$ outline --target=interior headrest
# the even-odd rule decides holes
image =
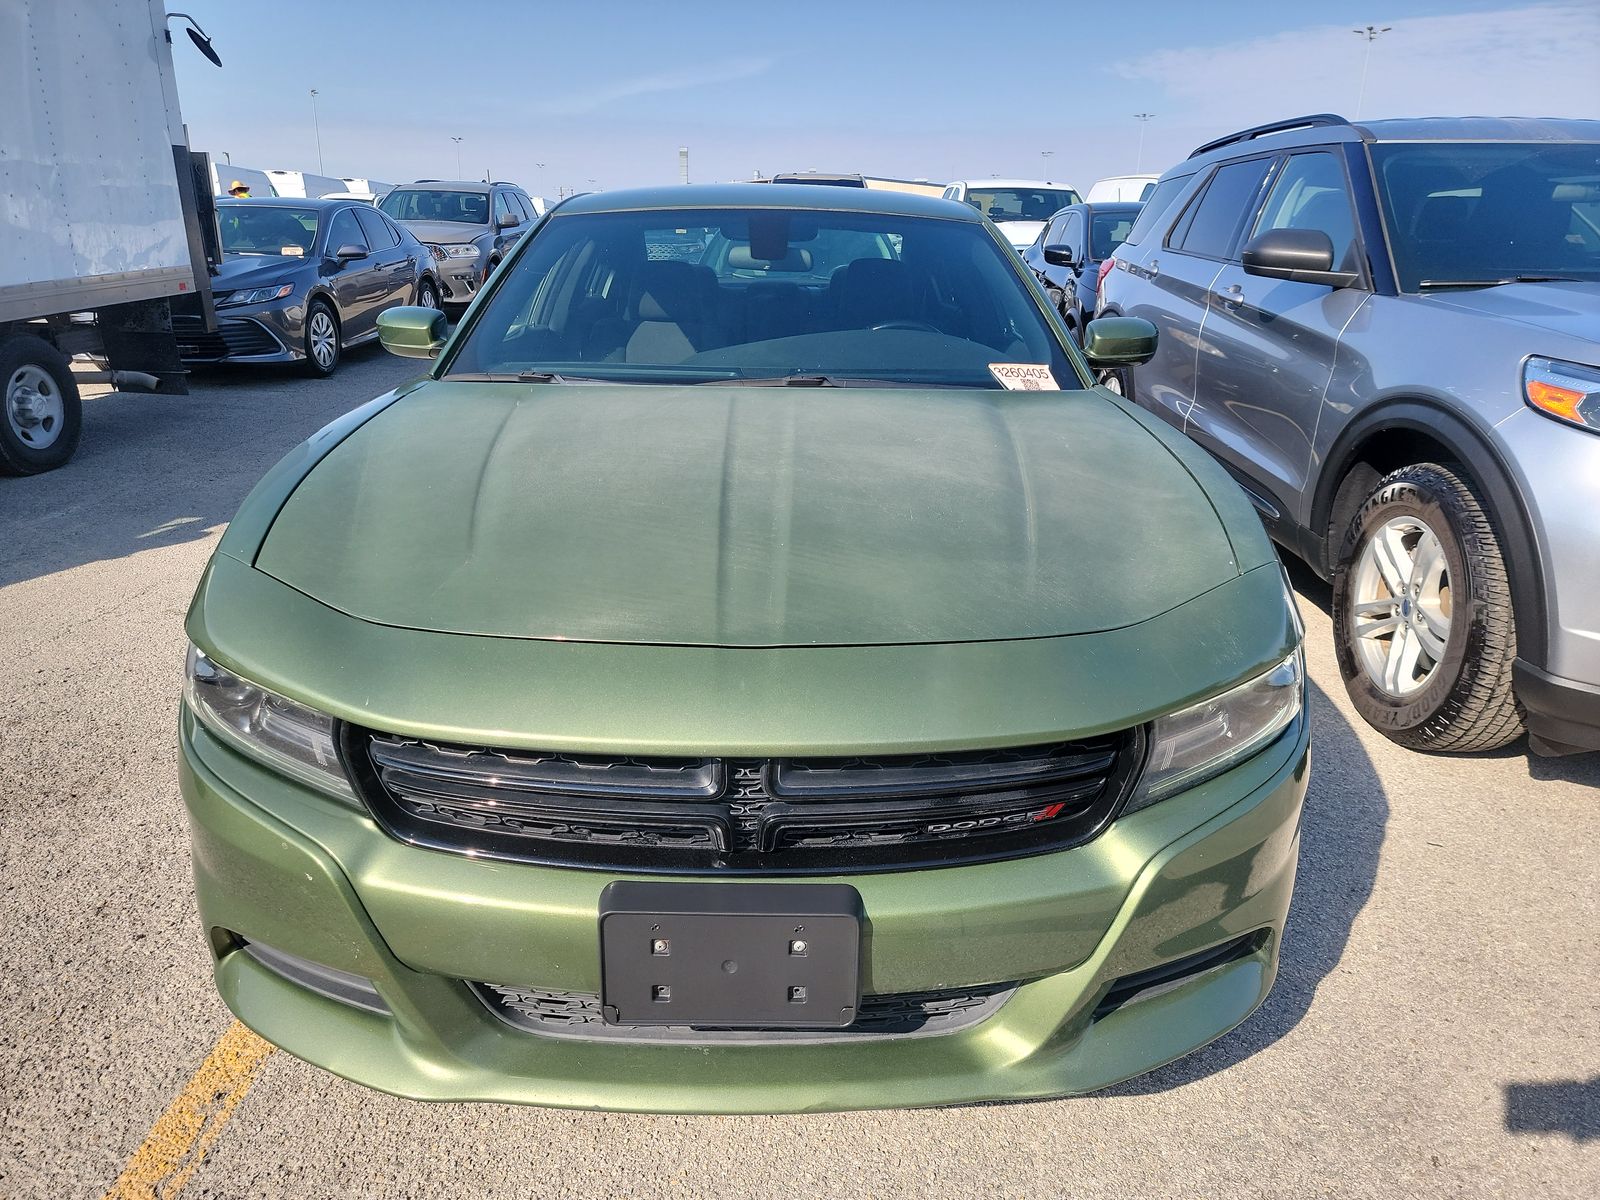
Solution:
[[[678,321],[704,318],[716,285],[715,277],[710,268],[697,264],[668,260],[647,262],[640,265],[634,284],[636,317],[642,321]]]
[[[802,273],[810,271],[813,261],[810,251],[792,245],[782,259],[772,260],[755,257],[747,245],[734,245],[729,249],[728,268],[736,270],[759,270],[777,273],[789,272]]]

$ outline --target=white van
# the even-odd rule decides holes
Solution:
[[[1086,198],[1086,203],[1143,202],[1154,188],[1160,176],[1155,174],[1133,174],[1102,179],[1092,185]]]
[[[227,195],[235,183],[243,183],[249,188],[252,198],[272,197],[279,194],[274,188],[267,172],[237,166],[213,160],[211,164],[212,190],[214,196]]]
[[[268,175],[278,195],[287,197],[318,198],[334,193],[349,190],[344,179],[322,176],[307,172],[284,170],[268,170]]]

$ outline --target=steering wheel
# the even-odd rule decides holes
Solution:
[[[912,319],[898,319],[880,323],[870,327],[872,331],[889,330],[910,330],[928,332],[937,334],[941,332],[938,328],[926,322]]]

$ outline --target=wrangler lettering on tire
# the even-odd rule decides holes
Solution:
[[[1404,467],[1382,478],[1354,515],[1339,552],[1333,580],[1333,622],[1338,663],[1350,697],[1362,716],[1392,740],[1414,749],[1447,752],[1485,751],[1509,744],[1524,731],[1523,715],[1512,692],[1512,667],[1517,651],[1511,592],[1500,543],[1476,490],[1455,465],[1426,463]]]

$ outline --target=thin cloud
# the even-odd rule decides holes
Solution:
[[[1600,6],[1556,3],[1496,11],[1396,19],[1373,46],[1361,115],[1374,119],[1381,116],[1467,115],[1592,116],[1600,107]],[[1109,68],[1119,76],[1166,93],[1169,121],[1208,131],[1225,131],[1283,116],[1329,110],[1355,116],[1366,44],[1352,32],[1353,24],[1318,26],[1216,46],[1157,51],[1118,62]]]
[[[770,59],[756,59],[718,69],[665,73],[620,81],[610,86],[592,91],[564,96],[532,107],[533,114],[547,116],[572,116],[588,114],[620,101],[643,96],[696,89],[707,86],[746,79],[763,74],[773,65]]]

